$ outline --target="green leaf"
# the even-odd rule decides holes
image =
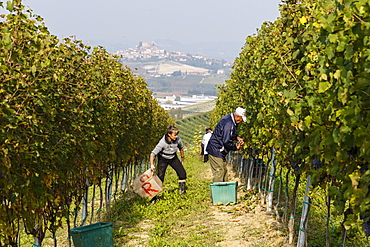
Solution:
[[[284,96],[288,98],[292,99],[296,97],[296,91],[293,89],[289,91],[288,90],[284,90]]]
[[[332,43],[336,43],[338,41],[338,37],[337,34],[332,34],[332,33],[328,35],[328,40]]]
[[[334,176],[338,173],[339,169],[339,167],[337,166],[333,166],[332,168],[331,166],[330,173],[330,174]],[[329,156],[325,158],[329,159],[327,158],[334,158],[331,156]]]
[[[336,127],[333,131],[332,135],[333,139],[333,140],[335,143],[339,143],[340,142],[339,127]]]
[[[31,68],[31,71],[34,76],[36,72],[36,67],[34,64]]]
[[[7,1],[6,9],[11,12],[12,10],[13,12],[14,6],[14,2],[12,1]]]
[[[329,45],[325,48],[325,49],[327,57],[329,58],[327,59],[332,59],[335,55],[335,50],[334,52],[333,46]]]
[[[328,193],[330,196],[334,196],[338,194],[339,194],[338,188],[335,186],[329,186],[328,189]]]
[[[339,39],[339,43],[337,47],[337,51],[339,52],[343,52],[344,51],[346,46],[348,42],[348,37],[342,36]]]
[[[312,121],[312,117],[309,115],[304,118],[304,122],[306,126],[306,127],[310,127]]]
[[[340,133],[347,134],[351,132],[351,128],[348,126],[344,125],[340,127]]]
[[[328,90],[331,86],[332,85],[328,82],[324,81],[325,82],[321,82],[319,83],[319,87],[318,91],[319,93],[323,93]]]
[[[345,53],[344,56],[345,54],[345,59],[348,60],[352,59],[352,58],[354,54],[353,46],[351,45],[347,45],[345,49]]]
[[[357,90],[366,86],[370,85],[370,79],[368,78],[363,77],[359,77],[356,82],[354,86],[356,90]]]
[[[308,106],[313,107],[317,104],[316,103],[317,98],[312,96],[307,96],[306,99]]]
[[[10,33],[4,33],[3,35],[3,39],[5,43],[5,45],[8,45],[12,43],[12,42],[11,38]]]

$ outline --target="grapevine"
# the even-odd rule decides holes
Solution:
[[[88,47],[80,41],[69,38],[61,40],[50,34],[44,23],[42,18],[23,6],[20,0],[0,2],[0,6],[6,8],[9,13],[1,15],[0,58],[0,77],[2,82],[0,88],[0,202],[0,245],[16,245],[19,227],[23,225],[27,233],[31,234],[41,243],[47,231],[54,233],[64,220],[69,217],[73,204],[78,210],[87,180],[92,184],[100,186],[102,180],[113,166],[117,168],[143,160],[171,121],[168,115],[153,98],[143,79],[135,76],[129,68],[125,67],[102,47]]]
[[[353,217],[347,217],[343,225],[347,229],[356,224],[356,220],[369,209],[368,184],[370,180],[370,172],[361,173],[358,165],[370,162],[369,108],[370,97],[369,57],[370,43],[369,36],[370,6],[368,1],[358,1],[328,0],[319,2],[309,0],[305,1],[285,0],[280,7],[280,17],[274,22],[265,22],[255,35],[247,37],[246,42],[240,54],[235,60],[234,70],[226,85],[220,88],[219,97],[216,108],[212,114],[213,123],[227,112],[231,112],[237,105],[246,108],[249,115],[249,123],[240,127],[240,135],[245,139],[248,147],[261,148],[275,147],[280,165],[285,166],[299,162],[306,164],[299,167],[299,174],[311,175],[313,186],[327,187],[334,206],[333,215],[342,215],[349,206],[353,211]],[[319,169],[313,160],[319,160],[320,165]]]

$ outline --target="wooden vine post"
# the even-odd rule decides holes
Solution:
[[[303,202],[303,206],[299,230],[297,243],[297,247],[302,247],[307,246],[307,240],[308,222],[309,214],[311,202],[310,198],[308,195],[311,185],[311,176],[307,176],[307,181],[305,193]]]
[[[275,177],[276,167],[275,148],[271,146],[270,150],[272,154],[271,155],[271,161],[270,176],[268,190],[267,210],[269,212],[273,210],[273,199],[274,193]]]

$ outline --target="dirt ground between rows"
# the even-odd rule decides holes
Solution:
[[[249,205],[249,203],[243,202],[234,205],[224,206],[214,206],[213,213],[214,217],[209,220],[206,224],[222,225],[222,231],[224,232],[223,241],[219,242],[217,246],[234,247],[246,246],[255,247],[270,247],[275,246],[277,247],[290,246],[286,243],[287,239],[283,231],[283,226],[274,217],[271,213],[266,212],[266,208],[262,205],[256,204]],[[242,194],[239,188],[239,194]]]
[[[274,247],[272,246],[281,247],[289,246],[286,237],[282,231],[283,227],[275,218],[272,213],[267,212],[264,206],[260,204],[258,198],[254,197],[247,201],[243,199],[246,193],[243,188],[245,187],[244,181],[241,181],[234,173],[231,166],[228,166],[229,176],[229,181],[238,181],[237,197],[238,199],[236,204],[230,205],[211,206],[213,210],[214,217],[209,219],[209,222],[204,222],[207,224],[221,225],[224,233],[222,241],[217,244],[218,246],[233,247],[239,247],[243,246],[250,247]],[[212,177],[210,168],[207,172],[207,176]]]
[[[243,200],[245,193],[243,189],[244,186],[243,181],[236,177],[230,167],[228,166],[230,181],[238,181],[238,191],[237,189],[238,203],[231,205],[209,205],[213,216],[208,218],[202,222],[196,222],[199,224],[209,226],[222,236],[220,242],[216,242],[214,246],[229,247],[286,247],[290,246],[287,239],[286,233],[283,232],[283,226],[276,219],[272,213],[267,212],[265,207],[258,202],[257,198],[253,198],[249,201]],[[138,233],[136,232],[133,239],[126,244],[130,246],[140,246],[144,247],[143,240],[149,238],[144,232]],[[149,221],[143,221],[137,226],[143,229],[148,229],[152,226]],[[212,177],[210,168],[207,172],[206,176],[210,178]]]

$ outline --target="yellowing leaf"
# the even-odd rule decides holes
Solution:
[[[355,172],[349,175],[349,176],[351,180],[352,184],[353,187],[357,187],[359,184],[360,174],[359,176],[358,172]]]
[[[294,114],[294,112],[289,108],[288,107],[287,112],[290,116],[293,116]]]
[[[307,18],[304,16],[300,18],[300,22],[303,26],[306,22],[307,24]]]
[[[60,203],[61,199],[62,198],[58,195],[54,200],[54,204],[58,205]]]
[[[341,75],[341,71],[340,70],[336,70],[335,75],[334,73],[334,78],[337,79],[339,79]]]
[[[31,71],[34,76],[36,72],[36,67],[34,64],[31,68]]]
[[[321,74],[320,78],[324,80],[327,80],[328,79],[326,74]]]

